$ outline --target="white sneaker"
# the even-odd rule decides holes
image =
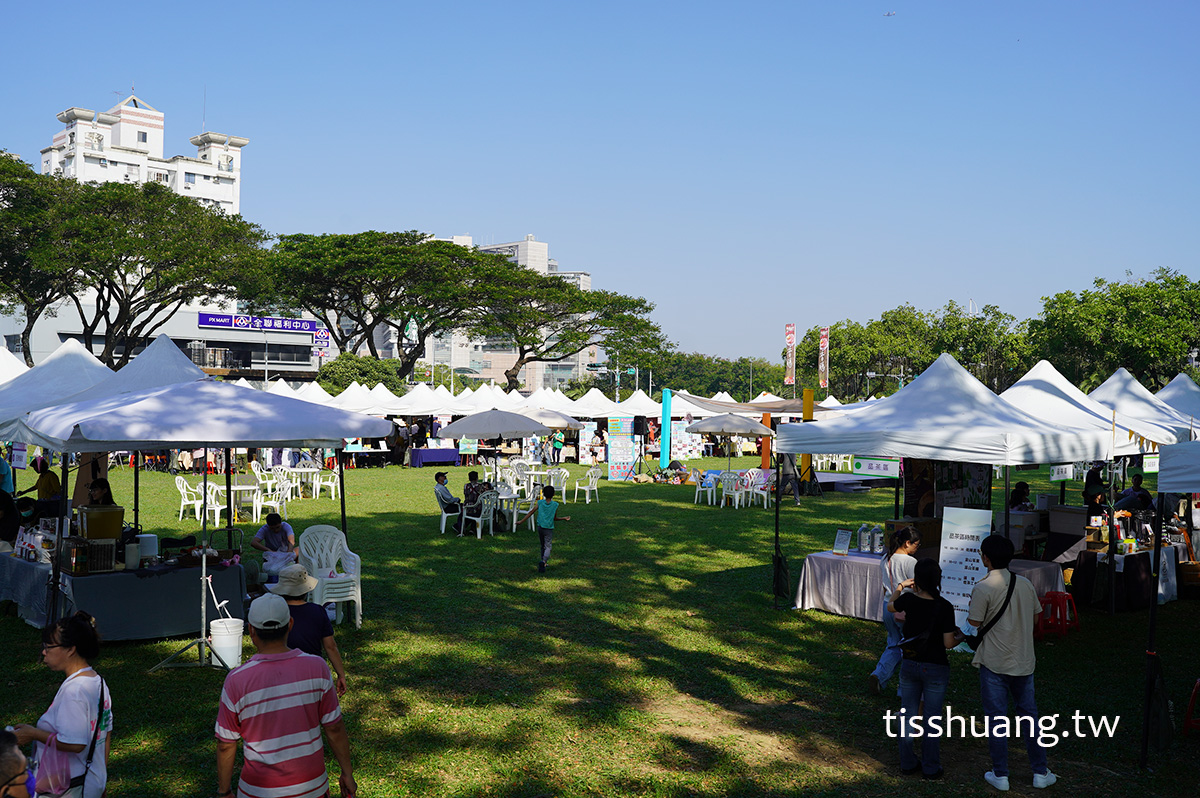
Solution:
[[[1000,791],[1009,791],[1009,776],[997,776],[991,771],[987,771],[984,775],[985,781],[995,788]]]
[[[1057,776],[1048,770],[1045,774],[1039,774],[1035,773],[1033,777],[1033,786],[1036,788],[1041,789],[1049,787],[1055,784],[1057,780]]]

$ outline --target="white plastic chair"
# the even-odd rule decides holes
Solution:
[[[707,477],[701,472],[697,468],[693,468],[691,475],[692,479],[696,486],[694,504],[698,504],[702,495],[707,495],[708,503],[710,506],[716,503],[716,481],[711,477]]]
[[[276,466],[272,468],[272,473],[278,485],[286,487],[286,497],[288,501],[294,498],[300,498],[299,487],[298,483],[292,481],[291,477],[287,469],[282,466]]]
[[[446,522],[448,518],[457,518],[462,512],[462,506],[459,504],[459,510],[454,512],[448,512],[440,497],[435,490],[434,494],[441,513],[440,528],[441,534],[445,533]]]
[[[269,507],[280,513],[285,520],[288,518],[287,510],[288,496],[288,482],[277,482],[273,492],[265,493],[261,490],[254,495],[254,518],[256,522],[261,518],[263,506]]]
[[[569,477],[569,472],[566,468],[556,467],[548,470],[546,476],[546,483],[554,488],[556,496],[561,496],[563,504],[567,503],[565,491],[566,482]]]
[[[751,506],[757,498],[761,497],[765,509],[770,506],[772,492],[764,482],[764,472],[756,468],[750,468],[744,475],[744,483],[746,495],[746,503]]]
[[[601,476],[601,469],[594,467],[587,471],[584,480],[575,480],[575,495],[574,500],[577,501],[578,497],[578,493],[582,488],[585,493],[585,503],[590,504],[591,496],[594,492],[598,502],[598,482]]]
[[[721,491],[721,506],[724,506],[727,498],[732,498],[734,507],[737,508],[741,506],[743,501],[744,491],[741,484],[741,478],[738,473],[731,471],[723,471],[719,476],[719,480]]]
[[[312,602],[321,605],[332,602],[337,604],[336,622],[341,623],[343,618],[342,602],[353,601],[355,606],[355,627],[361,629],[362,615],[361,570],[361,558],[348,549],[345,537],[338,528],[327,525],[317,525],[305,529],[298,541],[299,561],[318,582],[312,593]]]
[[[201,515],[201,508],[203,504],[203,498],[199,490],[190,486],[182,476],[177,475],[175,478],[176,485],[181,495],[181,504],[179,514],[179,519],[181,522],[185,507],[192,507],[195,518],[199,522]]]
[[[465,530],[465,521],[472,520],[476,522],[477,540],[482,537],[483,522],[487,522],[489,526],[489,534],[494,536],[494,515],[499,503],[499,492],[492,490],[480,494],[476,506],[477,514],[473,515],[469,512],[469,508],[464,507],[462,516]]]
[[[323,471],[314,476],[313,482],[313,498],[319,498],[322,488],[328,489],[331,499],[337,499],[340,495],[340,482],[336,471]]]
[[[275,477],[271,474],[266,472],[259,461],[255,460],[250,462],[250,469],[252,474],[258,482],[261,489],[265,492],[269,492],[274,489],[276,481]]]
[[[517,481],[515,492],[521,493],[528,497],[532,493],[529,486],[528,467],[522,460],[514,463],[510,461],[511,470],[515,474]]]
[[[219,489],[215,482],[210,481],[207,485],[207,513],[212,513],[212,522],[214,526],[220,526],[221,522],[221,514],[225,512],[227,508],[224,500],[221,496]]]

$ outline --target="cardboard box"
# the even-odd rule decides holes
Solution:
[[[1049,508],[1049,531],[1053,533],[1066,534],[1084,538],[1086,533],[1085,528],[1087,520],[1087,512],[1085,508],[1067,505],[1059,505]]]

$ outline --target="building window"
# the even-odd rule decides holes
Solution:
[[[195,173],[185,173],[185,183],[190,184],[196,184],[196,177]]]
[[[139,143],[147,143],[148,139],[148,134],[144,131],[139,131],[137,135],[137,139]]]
[[[164,172],[153,172],[153,179],[157,182],[164,184],[169,184],[169,177],[168,173]]]
[[[229,155],[221,155],[218,159],[218,170],[222,171],[231,172],[233,171],[233,157]]]
[[[101,151],[103,150],[103,135],[96,132],[91,132],[87,134],[85,141],[85,147],[92,150]]]

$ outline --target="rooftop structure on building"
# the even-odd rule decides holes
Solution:
[[[195,156],[178,155],[164,158],[165,115],[132,94],[106,112],[71,106],[56,116],[64,127],[55,133],[50,146],[41,150],[41,170],[43,174],[58,174],[84,182],[159,182],[174,191],[233,214],[240,213],[241,149],[250,142],[245,138],[212,132],[203,132],[190,138],[190,143],[197,148]]]

